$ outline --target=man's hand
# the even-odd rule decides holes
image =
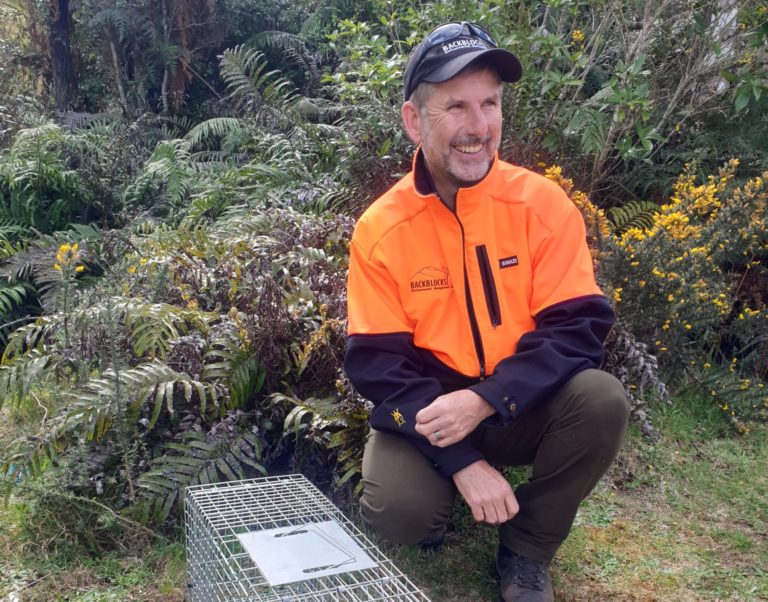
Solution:
[[[426,438],[433,446],[444,447],[459,442],[472,432],[487,417],[494,413],[495,409],[480,396],[470,389],[462,389],[438,397],[429,405],[417,413],[415,430]]]
[[[513,518],[520,509],[511,487],[504,477],[484,460],[479,460],[453,474],[453,479],[457,488],[469,506],[476,521],[494,524],[501,524]]]

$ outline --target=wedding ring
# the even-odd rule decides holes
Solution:
[[[434,432],[434,437],[435,441],[439,441],[442,437],[440,432],[439,430]]]

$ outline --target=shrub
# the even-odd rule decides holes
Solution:
[[[101,284],[78,291],[75,281],[84,270],[78,245],[65,243],[50,260],[51,270],[67,281],[49,312],[34,323],[13,332],[0,367],[0,399],[12,404],[24,403],[37,387],[54,385],[62,390],[42,431],[33,439],[19,438],[1,453],[0,471],[7,472],[11,465],[34,479],[67,458],[99,449],[99,459],[89,467],[93,495],[99,495],[145,521],[164,522],[178,502],[179,492],[186,484],[254,476],[283,452],[283,420],[294,404],[288,401],[331,395],[343,352],[344,287],[347,246],[352,223],[349,218],[317,218],[274,207],[269,212],[241,213],[206,229],[143,227],[130,240],[134,251],[108,271]],[[284,390],[282,401],[266,396]]]
[[[695,386],[706,389],[740,431],[748,428],[743,421],[768,419],[768,395],[764,389],[768,371],[768,215],[765,208],[768,195],[768,172],[737,185],[734,178],[739,161],[731,160],[715,175],[698,184],[694,165],[688,165],[675,184],[670,202],[644,216],[651,224],[630,227],[620,231],[610,230],[605,216],[554,167],[547,175],[565,187],[585,214],[587,223],[602,236],[594,241],[601,283],[615,304],[621,324],[658,357],[663,378],[680,387]]]

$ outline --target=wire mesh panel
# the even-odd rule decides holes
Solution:
[[[188,602],[325,601],[430,601],[350,520],[301,474],[188,487],[185,498],[185,519],[188,587],[187,596]],[[351,556],[351,548],[359,549],[359,562],[348,566],[366,567],[344,571],[344,562],[328,565],[306,570],[310,578],[279,584],[268,581],[244,543],[253,542],[263,546],[264,537],[273,533],[275,538],[274,554],[281,554],[278,538],[297,533],[309,538],[313,533],[341,549],[342,556]]]

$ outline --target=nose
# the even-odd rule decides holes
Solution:
[[[488,133],[489,127],[487,116],[480,105],[472,105],[468,108],[465,126],[466,134],[482,138]]]

